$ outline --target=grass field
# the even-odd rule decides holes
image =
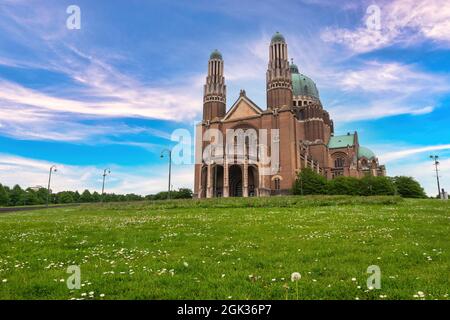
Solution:
[[[141,203],[93,205],[4,214],[0,214],[0,299],[286,299],[318,299],[448,299],[450,288],[450,202],[431,200],[405,200],[393,197],[360,198],[356,197],[276,197],[257,199],[181,200]],[[69,265],[80,265],[82,286],[80,290],[68,290],[65,280],[71,275],[66,272]],[[366,269],[371,265],[378,265],[381,270],[381,289],[368,290]],[[300,282],[292,283],[290,277],[292,272],[300,272],[302,276]]]

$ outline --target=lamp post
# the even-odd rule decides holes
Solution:
[[[439,160],[439,156],[435,155],[430,155],[430,157],[434,162],[436,174],[437,183],[438,191],[438,198],[442,197],[441,196],[441,193],[439,177],[439,172],[438,167],[439,163],[438,158]]]
[[[57,172],[57,169],[55,165],[52,165],[49,170],[49,177],[48,181],[47,196],[46,204],[47,208],[49,204],[49,200],[50,192],[51,182],[52,172]]]
[[[168,153],[169,159],[169,164],[168,181],[168,197],[166,198],[170,199],[171,183],[171,174],[172,156],[172,150],[170,149],[162,149],[160,157],[163,158],[164,158],[164,153]]]
[[[105,181],[107,175],[111,173],[110,169],[104,169],[103,177],[102,192],[102,197],[101,201],[103,202],[104,197]]]

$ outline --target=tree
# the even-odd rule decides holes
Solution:
[[[361,182],[359,178],[349,177],[340,176],[333,179],[328,182],[328,194],[335,195],[359,195],[361,191]]]
[[[78,191],[77,191],[73,193],[73,198],[75,199],[73,199],[75,203],[79,203],[80,201],[81,196]]]
[[[38,199],[38,203],[41,204],[45,204],[47,199],[48,191],[46,188],[39,188],[39,189],[36,193],[36,195]]]
[[[24,201],[24,195],[23,197],[24,192],[20,186],[16,184],[10,192],[10,196],[9,199],[10,205],[15,206],[24,205],[23,199]]]
[[[0,206],[7,206],[9,203],[9,195],[6,188],[1,184],[0,185]]]
[[[62,191],[64,192],[59,192],[57,195],[57,203],[67,204],[68,203],[73,203],[74,201],[73,192],[67,191]]]
[[[309,168],[304,168],[299,174],[294,184],[293,189],[293,193],[298,195],[321,194],[326,194],[327,182],[326,178]]]
[[[21,203],[23,203],[25,205],[35,205],[39,204],[39,200],[37,196],[36,192],[29,188],[24,192],[23,191],[22,196]]]
[[[193,197],[193,193],[191,189],[187,188],[180,188],[176,193],[176,198],[179,199],[189,199]]]
[[[101,195],[99,193],[95,191],[95,192],[92,193],[92,202],[100,202],[101,200]]]
[[[80,202],[86,203],[93,202],[93,199],[91,194],[89,190],[85,189],[87,190],[84,190],[80,197]]]
[[[401,176],[396,176],[398,177],[394,177],[394,183],[396,187],[397,191],[397,193],[403,197],[410,198],[425,198],[427,197],[421,185],[415,179],[411,177]]]
[[[396,189],[392,179],[388,177],[378,176],[366,176],[361,179],[361,195],[367,196],[378,195],[396,195]]]

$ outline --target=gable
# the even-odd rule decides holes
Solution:
[[[263,111],[250,100],[245,98],[246,97],[240,97],[228,112],[224,118],[224,120],[232,120],[250,117],[259,115]]]

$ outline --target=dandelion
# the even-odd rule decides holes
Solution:
[[[291,274],[291,281],[296,283],[296,294],[297,300],[299,299],[298,288],[298,282],[301,278],[301,274],[299,272],[295,272]]]
[[[295,282],[301,279],[301,274],[297,272],[293,272],[295,273],[292,273],[291,277],[291,281],[294,282]]]

